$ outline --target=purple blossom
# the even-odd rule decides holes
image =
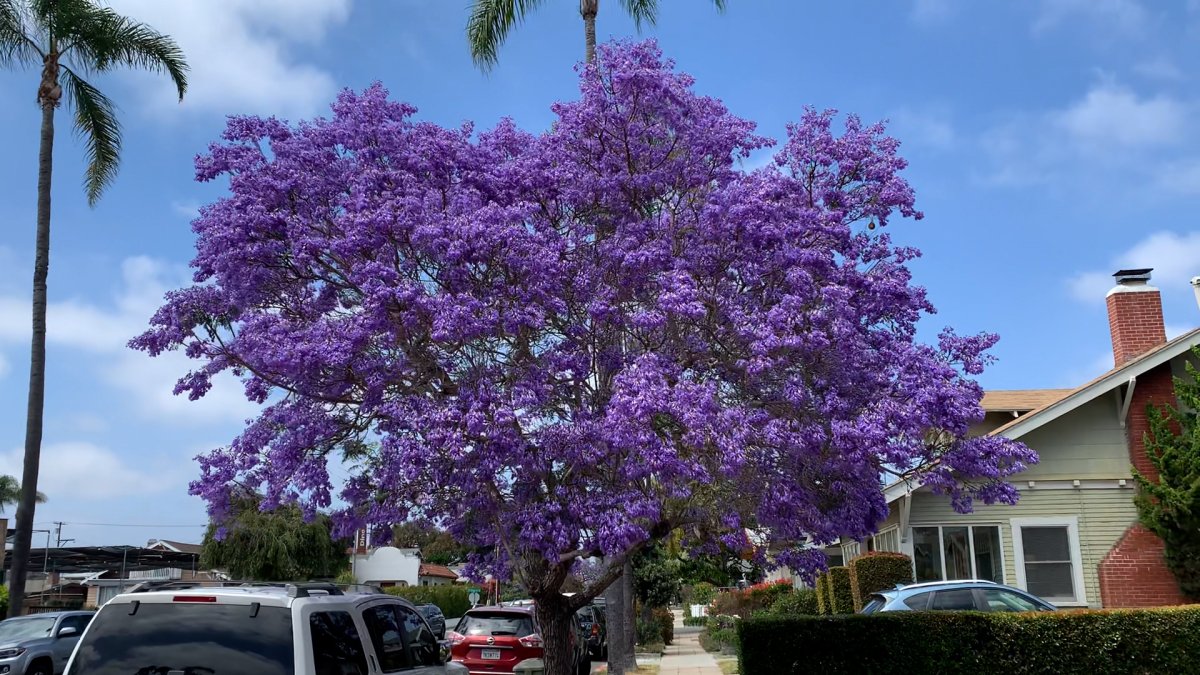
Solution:
[[[996,337],[943,333],[935,346],[915,342],[917,321],[933,309],[905,264],[920,253],[893,244],[886,231],[894,215],[919,219],[896,140],[850,116],[835,133],[836,113],[809,110],[789,129],[772,166],[745,174],[734,160],[771,143],[715,99],[699,96],[652,42],[603,46],[595,68],[581,69],[579,100],[554,105],[557,121],[546,133],[526,133],[507,120],[488,132],[416,122],[413,107],[390,101],[381,85],[339,95],[330,117],[293,125],[274,119],[238,118],[196,163],[198,180],[229,179],[229,195],[205,207],[195,223],[195,286],[172,293],[133,347],[155,354],[181,348],[200,365],[180,380],[176,392],[201,397],[219,372],[241,376],[248,399],[267,405],[232,443],[200,458],[201,477],[191,485],[218,520],[226,516],[231,486],[260,491],[266,505],[298,503],[310,511],[343,501],[334,516],[342,533],[418,517],[436,521],[476,547],[470,570],[536,584],[592,555],[616,559],[674,530],[695,548],[743,541],[746,526],[770,533],[766,544],[869,535],[888,512],[878,482],[885,467],[914,472],[966,510],[974,499],[1011,503],[1017,496],[1005,479],[1037,459],[1024,445],[999,438],[964,439],[981,413],[977,376]],[[779,559],[811,572],[819,558],[797,549]],[[344,457],[351,473],[344,485],[334,485],[328,466]]]

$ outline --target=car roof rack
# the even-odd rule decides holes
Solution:
[[[148,580],[129,589],[126,593],[140,593],[167,590],[178,590],[204,588],[284,588],[288,596],[293,598],[310,597],[312,591],[321,592],[327,595],[344,595],[343,591],[337,584],[330,582],[276,582],[254,581],[212,580],[194,580],[190,581],[168,580]],[[383,592],[376,587],[365,586],[375,592]]]

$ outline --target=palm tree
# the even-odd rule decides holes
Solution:
[[[20,499],[22,490],[20,485],[16,478],[10,475],[0,475],[0,514],[4,513],[5,507],[18,503]],[[39,491],[35,491],[35,495],[36,503],[45,503],[47,499],[46,495]]]
[[[10,616],[19,615],[22,606],[36,501],[43,424],[47,290],[50,232],[51,186],[55,114],[65,93],[74,114],[74,125],[85,145],[87,159],[84,186],[90,204],[94,205],[118,173],[121,132],[113,102],[85,77],[121,68],[138,68],[166,74],[172,80],[182,101],[186,86],[187,65],[182,52],[174,40],[91,0],[0,0],[0,67],[41,66],[36,101],[42,113],[38,167],[36,241],[33,285],[32,336],[22,490],[16,516],[16,527],[10,585]]]
[[[468,38],[473,59],[480,67],[487,69],[495,65],[498,60],[498,51],[511,29],[531,11],[541,5],[544,0],[475,0],[467,28]],[[580,14],[584,21],[586,62],[594,62],[596,38],[595,24],[600,0],[580,0]],[[658,12],[658,0],[618,0],[624,9],[632,16],[639,30],[643,24],[655,25]],[[711,0],[713,5],[722,12],[725,7],[725,0]]]

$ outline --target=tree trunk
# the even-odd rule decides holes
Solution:
[[[580,0],[580,13],[584,20],[585,30],[586,62],[590,64],[594,62],[595,58],[596,34],[596,18],[598,11],[598,4],[599,0]]]
[[[21,497],[16,514],[16,528],[9,585],[9,617],[19,616],[22,612],[36,505],[43,424],[46,352],[47,281],[49,261],[52,159],[54,135],[54,115],[58,100],[54,97],[42,101],[42,120],[40,140],[35,253],[32,305],[32,336],[23,473],[21,483]],[[57,88],[56,72],[52,85]]]
[[[565,598],[557,591],[546,597],[534,598],[536,615],[541,636],[544,642],[543,658],[545,675],[577,675],[575,657],[575,642],[578,638],[574,631],[570,610]]]
[[[624,572],[620,580],[623,599],[623,605],[622,609],[623,617],[624,640],[626,652],[625,668],[629,671],[636,671],[638,667],[636,660],[636,621],[635,610],[634,573],[632,560],[628,558],[624,564]]]
[[[624,627],[625,623],[623,575],[612,582],[605,591],[608,652],[608,665],[609,675],[625,675],[625,666],[628,660],[628,652],[624,639]]]

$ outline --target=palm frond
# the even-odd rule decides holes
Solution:
[[[91,13],[74,28],[75,32],[72,36],[72,48],[76,51],[73,62],[84,61],[87,68],[101,72],[117,67],[131,67],[169,75],[182,101],[187,88],[187,73],[189,68],[182,50],[174,39],[157,31],[151,27],[123,16],[106,7],[93,7]]]
[[[543,0],[475,0],[467,28],[468,39],[473,60],[482,68],[489,69],[497,62],[499,49],[507,37],[510,30],[528,14],[542,4]]]
[[[0,68],[18,64],[26,65],[41,62],[42,52],[29,34],[29,24],[26,20],[27,14],[22,4],[17,0],[0,0]]]
[[[655,25],[657,18],[658,4],[658,0],[621,0],[621,4],[630,16],[634,19],[636,27],[640,30],[644,23],[651,26]]]
[[[75,127],[78,134],[82,136],[85,143],[88,163],[84,182],[90,205],[95,205],[106,187],[112,183],[118,173],[121,142],[121,134],[114,103],[70,68],[63,67],[64,87],[75,112]]]

